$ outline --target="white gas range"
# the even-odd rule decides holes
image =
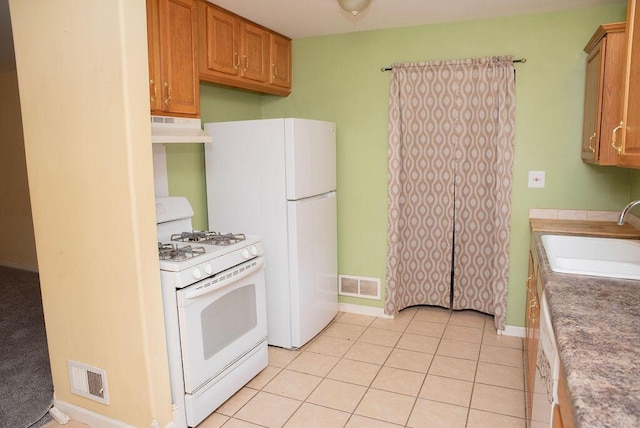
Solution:
[[[193,212],[187,200],[181,197],[156,198],[159,256],[172,396],[176,410],[173,421],[180,427],[196,426],[266,366],[268,362],[263,246],[259,237],[211,232],[193,231],[191,220]]]

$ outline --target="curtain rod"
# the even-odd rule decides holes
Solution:
[[[523,59],[516,59],[511,62],[515,63],[525,63],[527,62],[526,58],[521,58]],[[392,70],[392,67],[384,67],[380,69],[381,72],[390,71]]]

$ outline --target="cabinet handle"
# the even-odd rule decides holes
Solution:
[[[272,64],[274,72],[273,74],[273,78],[276,78],[278,75],[278,68],[276,64]]]
[[[596,136],[596,133],[594,133],[589,139],[589,143],[588,148],[593,152],[591,153],[595,154],[595,149],[596,148],[592,147],[591,142]]]
[[[536,319],[537,318],[533,317],[533,310],[537,305],[538,307],[537,299],[533,298],[535,299],[532,299],[529,310],[529,312],[528,316],[530,321],[536,321]]]
[[[168,84],[168,82],[165,82],[164,85],[165,88],[167,88],[167,96],[164,102],[166,106],[170,102],[172,94],[172,92],[171,88]]]
[[[235,64],[234,63],[233,67],[236,71],[239,67],[240,63],[240,58],[238,53],[236,52],[234,52]]]
[[[247,57],[245,54],[244,59],[244,61],[245,63],[243,71],[247,71],[249,63],[248,55]]]
[[[157,98],[157,91],[155,82],[152,78],[150,81],[150,86],[154,87],[153,88],[153,94],[151,97],[151,101],[155,103]]]
[[[617,145],[616,147],[617,137],[617,132],[623,127],[623,123],[621,120],[619,124],[612,132],[612,147],[616,150],[618,154],[621,154],[622,148],[622,146],[618,147]]]

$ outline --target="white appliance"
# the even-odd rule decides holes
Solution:
[[[189,118],[151,115],[151,127],[152,143],[207,143],[212,141],[212,137],[201,129],[201,120],[196,118]]]
[[[172,397],[175,406],[174,423],[179,428],[196,426],[263,369],[268,365],[266,311],[263,248],[259,237],[194,231],[191,222],[193,211],[187,200],[181,197],[156,198],[157,227],[163,301]]]
[[[169,197],[166,144],[187,143],[211,143],[212,137],[201,129],[201,120],[198,118],[189,118],[151,115],[151,135],[152,141],[153,163],[155,194],[156,198],[165,197]]]
[[[553,414],[554,405],[558,402],[557,390],[559,375],[559,359],[545,293],[543,293],[542,298],[540,314],[539,341],[537,356],[536,367],[531,415],[531,428],[548,428],[552,426]]]
[[[321,121],[288,118],[204,124],[205,129],[213,138],[213,144],[205,144],[207,195],[209,224],[224,230],[242,230],[262,237],[268,260],[266,268],[268,344],[287,348],[299,348],[322,330],[337,315],[337,239],[336,184],[336,143],[335,124]]]

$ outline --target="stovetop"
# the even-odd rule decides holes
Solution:
[[[203,246],[183,245],[181,246],[174,242],[170,243],[158,243],[159,260],[185,261],[184,260],[206,254],[206,250]]]
[[[183,232],[171,235],[171,241],[178,242],[184,242],[215,245],[230,245],[245,240],[246,236],[243,234],[239,234],[227,233],[225,234],[213,231],[193,231],[191,232]]]
[[[256,255],[256,250],[251,249],[261,242],[259,236],[247,236],[243,235],[244,239],[230,241],[220,245],[211,244],[210,241],[182,241],[158,242],[160,265],[160,270],[179,272],[210,261],[228,254],[236,252],[247,252],[252,257]],[[176,235],[182,238],[182,233]],[[165,256],[161,254],[164,248]]]

